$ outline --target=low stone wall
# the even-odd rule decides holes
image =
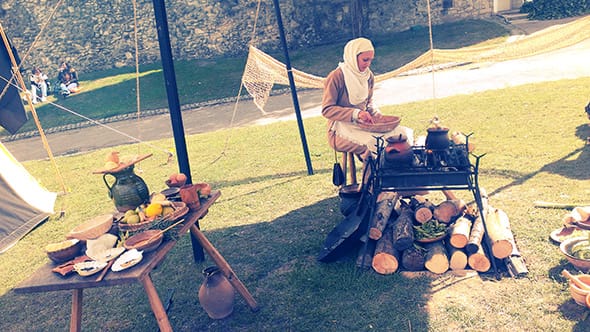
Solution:
[[[131,1],[127,0],[90,0],[62,1],[60,8],[55,8],[57,0],[5,0],[0,3],[0,22],[18,50],[26,69],[39,65],[51,76],[57,72],[58,63],[68,61],[81,72],[93,71],[135,65],[135,44],[137,40],[139,63],[159,62],[160,56],[152,1],[142,0]],[[167,0],[166,6],[172,52],[175,60],[185,60],[246,55],[250,42],[267,52],[281,49],[273,0],[261,0],[260,5],[254,0]],[[352,37],[351,16],[351,0],[280,0],[280,7],[289,48],[296,48],[329,43],[348,39]],[[369,37],[382,34],[402,31],[417,25],[428,26],[428,12],[426,2],[419,0],[400,0],[378,1],[361,0],[365,36]],[[491,0],[432,0],[431,5],[431,19],[434,24],[456,19],[491,16]]]

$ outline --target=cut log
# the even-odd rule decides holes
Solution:
[[[454,271],[458,271],[463,270],[467,267],[467,263],[468,259],[467,254],[461,249],[453,247],[450,243],[446,243],[447,254],[449,258],[449,268]]]
[[[376,241],[371,240],[367,240],[367,244],[361,244],[357,257],[356,264],[358,268],[363,269],[370,269],[376,246]]]
[[[490,207],[485,219],[487,230],[487,237],[493,256],[500,259],[506,258],[513,252],[514,246],[514,240],[506,213],[498,209]]]
[[[373,254],[372,266],[375,271],[380,274],[391,274],[396,272],[399,266],[400,252],[396,250],[393,246],[393,228],[391,224],[385,228],[385,230],[382,237],[377,241],[374,256]]]
[[[505,264],[510,275],[514,278],[518,278],[526,276],[528,274],[528,270],[525,262],[515,243],[513,251],[510,256],[503,260]]]
[[[442,241],[438,241],[436,242],[430,243],[424,247],[428,250],[425,255],[425,268],[430,271],[437,274],[441,274],[445,272],[449,269],[449,261],[445,247]]]
[[[369,230],[369,238],[374,240],[378,240],[382,235],[383,231],[387,225],[389,219],[391,215],[399,195],[394,192],[383,192],[378,195],[376,203],[376,209],[371,221],[371,227]]]
[[[485,233],[485,228],[481,216],[478,216],[475,220],[472,225],[470,234],[469,239],[466,245],[465,244],[465,249],[468,254],[474,254],[480,249],[482,240]]]
[[[401,210],[399,215],[393,224],[393,246],[396,250],[401,251],[411,247],[414,241],[413,216],[413,212],[409,206],[403,206]]]
[[[491,265],[491,261],[490,260],[486,255],[484,251],[482,246],[478,246],[478,251],[468,256],[468,265],[474,270],[480,272],[486,272],[490,269]]]
[[[417,246],[412,246],[402,252],[402,265],[406,270],[411,271],[420,271],[424,270],[425,258],[424,256],[425,252],[424,248]]]
[[[431,220],[433,217],[434,204],[427,200],[422,203],[417,204],[413,207],[414,211],[414,218],[417,222],[422,224]]]
[[[462,216],[457,219],[453,225],[451,229],[451,233],[449,239],[451,245],[456,248],[464,248],[467,244],[469,240],[470,232],[471,232],[472,220],[465,216]]]
[[[455,216],[459,214],[458,208],[454,202],[449,200],[447,200],[438,204],[434,209],[433,213],[433,217],[439,221],[447,224],[451,222]]]

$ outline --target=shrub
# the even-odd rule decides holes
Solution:
[[[590,0],[534,0],[530,1],[526,1],[521,7],[520,12],[527,13],[529,19],[547,20],[554,19],[558,19],[582,15],[590,12]]]

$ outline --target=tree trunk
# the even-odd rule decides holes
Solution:
[[[484,251],[482,246],[478,246],[478,251],[468,256],[468,265],[474,270],[480,272],[485,272],[489,270],[491,266],[491,262],[490,260],[486,255]]]
[[[381,237],[383,232],[386,227],[388,222],[396,203],[399,198],[399,194],[392,192],[383,192],[378,195],[376,205],[376,209],[371,221],[371,227],[369,230],[369,238],[375,240],[379,240]]]
[[[471,231],[472,221],[464,215],[456,220],[454,224],[451,229],[451,233],[449,239],[451,245],[456,248],[464,248],[469,240],[470,233]]]
[[[449,265],[450,269],[454,271],[459,270],[464,270],[467,266],[468,258],[466,253],[461,249],[453,247],[450,243],[446,243],[446,247],[449,260]]]
[[[438,241],[429,244],[426,246],[427,252],[425,256],[425,265],[426,269],[432,272],[437,274],[441,274],[445,272],[449,269],[449,260],[444,245],[442,241]]]
[[[414,241],[413,218],[413,212],[407,205],[401,208],[400,214],[393,224],[393,246],[396,250],[401,251],[411,247]]]
[[[402,252],[402,265],[406,270],[411,271],[420,271],[424,270],[425,259],[424,256],[424,249],[415,247],[416,246],[412,246]]]
[[[373,254],[372,266],[374,270],[378,273],[383,274],[391,274],[397,271],[399,265],[400,253],[393,246],[393,228],[390,224],[385,230],[382,237],[377,241],[374,256]]]
[[[433,218],[433,214],[434,204],[428,200],[424,202],[417,204],[414,208],[414,217],[417,222],[422,224],[425,223],[429,221]]]

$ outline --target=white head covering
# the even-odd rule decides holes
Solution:
[[[357,38],[352,40],[351,40],[345,45],[343,57],[344,62],[339,63],[339,66],[343,72],[345,83],[351,104],[356,105],[364,101],[368,96],[368,81],[371,75],[371,71],[368,67],[364,72],[360,72],[358,68],[357,57],[359,53],[370,51],[375,51],[371,41],[365,38]]]

